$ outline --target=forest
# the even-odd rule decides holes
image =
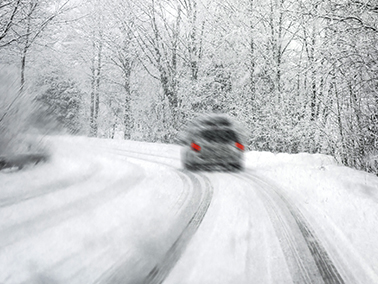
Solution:
[[[127,139],[152,142],[175,143],[178,132],[198,113],[222,112],[228,114],[245,125],[248,132],[248,146],[249,150],[294,153],[305,152],[331,155],[344,165],[378,174],[378,3],[373,0],[100,0],[0,0],[0,152],[14,151],[26,146],[22,142],[33,134],[41,135],[63,133],[104,138]]]

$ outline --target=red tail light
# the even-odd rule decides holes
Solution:
[[[243,147],[245,146],[237,142],[235,142],[235,146],[239,149],[243,151],[244,151],[245,148]]]
[[[201,147],[193,142],[191,144],[191,149],[197,152],[199,152],[201,149]]]

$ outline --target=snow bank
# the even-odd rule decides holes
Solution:
[[[318,154],[275,154],[264,152],[251,152],[246,155],[247,170],[257,176],[262,178],[287,196],[303,213],[317,233],[336,263],[346,263],[349,268],[344,270],[344,274],[350,277],[350,283],[378,283],[378,176],[339,165],[332,157]]]
[[[252,151],[246,153],[246,166],[250,168],[261,167],[274,167],[282,165],[302,165],[308,167],[321,167],[329,165],[338,165],[337,161],[331,156],[326,155],[322,154],[315,154],[301,153],[295,154],[279,153],[275,154],[270,152],[264,152]]]

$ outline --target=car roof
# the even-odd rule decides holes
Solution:
[[[210,114],[206,115],[202,115],[193,120],[192,125],[192,126],[209,127],[229,127],[233,126],[232,120],[227,116],[222,114],[214,114],[208,115]]]
[[[243,127],[236,121],[231,117],[226,114],[203,114],[198,116],[188,123],[185,129],[181,134],[181,140],[186,141],[191,140],[198,135],[204,130],[233,130],[237,135],[242,143],[245,144],[246,138],[246,133]]]

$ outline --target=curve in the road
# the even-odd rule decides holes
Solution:
[[[185,219],[187,223],[177,238],[168,249],[164,255],[148,273],[140,279],[136,280],[139,283],[157,284],[163,282],[181,256],[187,245],[199,227],[210,205],[213,194],[213,188],[210,182],[206,176],[198,173],[194,174],[190,172],[173,167],[171,163],[162,162],[162,159],[177,160],[176,158],[134,151],[116,148],[111,150],[107,149],[107,151],[115,155],[149,162],[162,165],[176,171],[185,184],[189,179],[193,192],[188,203],[190,208],[194,206],[194,210],[189,213],[183,210],[181,215],[187,215]],[[96,283],[120,283],[125,272],[125,263],[119,263],[111,268],[111,270],[105,272],[103,275]]]

